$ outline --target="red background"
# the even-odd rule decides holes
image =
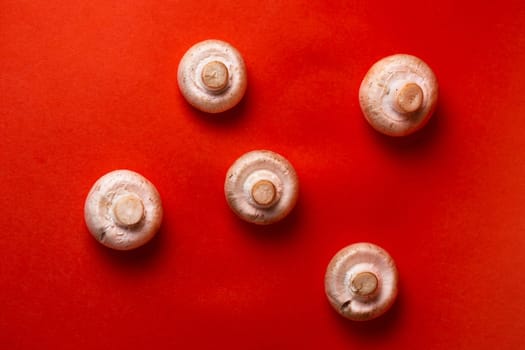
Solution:
[[[157,1],[1,0],[0,5],[0,201],[0,348],[5,349],[143,349],[147,348],[326,349],[515,349],[521,347],[525,330],[525,272],[525,152],[525,5],[522,0],[489,1],[442,1],[425,4],[419,1]],[[359,83],[370,66],[382,56],[406,52],[422,58],[434,69],[440,83],[439,107],[429,125],[409,138],[395,139],[377,134],[363,119],[358,102]],[[162,196],[165,213],[162,229],[153,241],[134,252],[116,252],[103,247],[88,234],[83,218],[83,202],[92,184],[105,173],[118,168],[133,169],[153,181]],[[392,311],[376,321],[356,324],[337,316],[325,299],[323,281],[326,265],[339,248],[358,241],[371,241],[390,251],[400,270],[400,295]],[[239,221],[224,200],[223,183],[227,168],[244,152],[261,148],[273,150],[287,157],[297,169],[301,185],[299,205],[284,222],[270,227],[258,227]],[[177,63],[190,45],[208,38],[224,39],[238,48],[246,61],[249,77],[248,93],[238,108],[221,115],[204,115],[189,106],[179,93],[176,80]]]

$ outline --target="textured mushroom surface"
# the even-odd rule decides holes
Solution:
[[[393,304],[397,295],[398,273],[394,262],[388,253],[383,249],[371,243],[357,243],[345,247],[336,254],[328,265],[325,277],[325,292],[330,303],[335,310],[346,318],[357,321],[364,321],[378,317],[387,311]]]
[[[159,228],[162,220],[163,211],[160,196],[154,185],[141,175],[129,170],[115,170],[103,176],[95,182],[88,195],[85,202],[84,213],[86,225],[94,238],[107,247],[119,250],[128,250],[136,248],[146,243],[155,235]]]
[[[210,113],[219,113],[227,110],[238,104],[244,95],[247,84],[247,75],[244,61],[240,53],[231,44],[218,40],[205,40],[191,47],[181,59],[178,70],[178,82],[181,93],[190,104],[199,110]]]
[[[365,117],[372,127],[382,133],[392,136],[403,136],[408,135],[420,129],[427,123],[435,109],[438,95],[438,85],[437,80],[433,72],[427,64],[415,56],[404,54],[397,54],[382,59],[374,64],[368,72],[362,82],[359,93],[360,105]]]
[[[249,222],[260,224],[269,224],[279,221],[289,214],[297,202],[299,185],[297,175],[293,167],[285,158],[274,152],[263,150],[259,150],[246,153],[234,162],[227,173],[224,187],[226,199],[231,209],[241,218]]]

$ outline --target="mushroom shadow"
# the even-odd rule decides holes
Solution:
[[[237,217],[232,213],[239,229],[240,230],[246,233],[249,238],[253,239],[262,244],[266,243],[270,244],[290,242],[299,237],[300,225],[302,219],[303,205],[300,198],[291,212],[285,218],[278,222],[267,225],[259,225],[247,222]]]
[[[372,139],[384,149],[388,152],[395,156],[409,158],[416,157],[414,158],[424,157],[435,148],[439,145],[439,140],[443,133],[443,126],[446,122],[446,114],[443,105],[438,102],[436,109],[427,124],[421,129],[409,135],[400,137],[396,137],[385,135],[377,131],[368,125],[368,131],[371,135]]]
[[[114,267],[125,272],[135,272],[139,270],[146,270],[153,266],[160,256],[164,245],[163,242],[165,235],[164,233],[165,229],[162,223],[159,230],[151,240],[142,246],[135,249],[124,251],[112,249],[101,244],[90,237],[95,253]]]
[[[232,108],[223,112],[217,113],[209,113],[201,111],[191,105],[185,101],[185,103],[188,114],[195,114],[198,120],[206,123],[215,127],[222,128],[231,128],[233,125],[241,123],[244,118],[249,114],[248,109],[248,101],[250,97],[250,90],[249,85],[246,90],[245,94],[238,104]],[[185,98],[180,94],[183,99]]]
[[[375,319],[367,321],[352,321],[343,317],[333,310],[330,305],[326,306],[331,308],[333,316],[337,324],[343,332],[348,334],[353,339],[359,338],[364,343],[372,343],[380,341],[384,344],[384,339],[395,333],[401,326],[400,319],[401,319],[404,302],[401,287],[399,293],[392,307],[384,314]]]

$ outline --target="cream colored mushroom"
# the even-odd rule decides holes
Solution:
[[[227,173],[224,187],[227,202],[231,209],[242,219],[249,222],[262,225],[274,223],[286,217],[296,204],[298,196],[298,179],[294,168],[285,158],[274,152],[263,150],[259,150],[246,153],[234,162]]]
[[[374,64],[368,72],[362,82],[359,93],[360,105],[365,117],[372,127],[382,133],[392,136],[403,136],[408,135],[420,129],[428,122],[436,106],[438,94],[438,85],[436,77],[427,64],[417,57],[405,54],[396,54],[382,59]]]
[[[357,243],[348,246],[339,251],[332,259],[328,265],[325,277],[325,292],[330,303],[335,310],[346,318],[357,321],[363,321],[373,319],[385,313],[394,303],[398,290],[398,273],[394,261],[386,251],[378,246],[371,243]]]
[[[160,196],[153,184],[138,173],[128,170],[115,170],[103,176],[95,182],[86,199],[84,209],[85,221],[90,232],[94,238],[107,247],[119,250],[128,250],[136,248],[148,242],[155,235],[159,228],[162,220],[163,212]]]
[[[247,82],[247,77],[245,64],[241,55],[234,47],[224,41],[214,40],[207,40],[198,43],[189,49],[181,60],[178,69],[178,82],[181,93],[190,104],[199,110],[210,113],[219,113],[230,109],[239,103],[245,93]]]

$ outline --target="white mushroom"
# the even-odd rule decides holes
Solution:
[[[394,261],[385,250],[371,243],[357,243],[348,246],[339,251],[332,259],[328,265],[325,277],[325,291],[330,304],[339,313],[350,320],[363,321],[373,319],[385,313],[392,305],[397,295],[398,273]]]
[[[227,110],[237,105],[244,95],[247,84],[247,77],[245,65],[242,56],[234,47],[224,41],[214,40],[205,40],[191,47],[185,54],[181,60],[178,69],[178,82],[181,93],[190,104],[199,110],[210,113],[219,113]]]
[[[436,77],[427,64],[417,57],[405,54],[396,54],[382,59],[375,63],[368,72],[362,82],[359,93],[360,105],[365,117],[372,127],[382,133],[392,136],[404,136],[412,133],[423,127],[429,120],[436,106],[438,94],[438,85]]]
[[[153,184],[139,174],[128,170],[118,170],[108,173],[97,180],[91,189],[85,201],[84,214],[87,227],[94,238],[107,247],[119,250],[128,250],[136,248],[146,243],[155,235],[159,228],[162,220],[163,212],[160,196]]]
[[[246,153],[237,159],[227,172],[225,183],[225,195],[230,208],[241,218],[249,222],[260,224],[269,224],[279,221],[289,214],[295,205],[298,197],[298,179],[294,168],[285,158],[274,152],[263,150],[259,150]]]

